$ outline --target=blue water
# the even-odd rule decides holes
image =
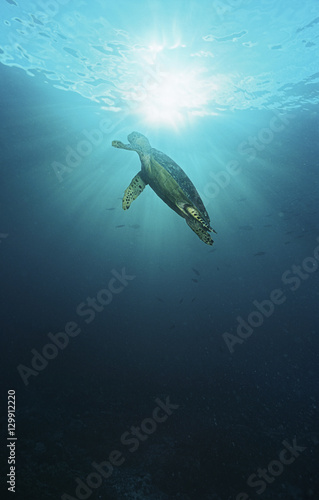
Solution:
[[[203,500],[315,500],[319,498],[318,467],[318,293],[319,243],[318,198],[319,117],[318,112],[318,1],[246,0],[116,2],[57,0],[22,1],[4,0],[0,8],[1,209],[0,213],[1,303],[2,401],[6,402],[8,389],[16,392],[14,487],[18,499]],[[111,147],[113,139],[125,142],[132,131],[144,133],[153,147],[170,156],[193,181],[210,216],[214,244],[208,247],[148,186],[127,212],[122,210],[122,195],[141,167],[137,153]],[[2,486],[4,493],[11,485],[5,479],[10,472],[9,453],[3,444]],[[3,443],[8,439],[6,409],[1,414]]]

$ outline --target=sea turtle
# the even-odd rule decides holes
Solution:
[[[183,170],[169,157],[163,153],[151,147],[147,138],[139,132],[132,132],[128,137],[129,144],[124,144],[120,141],[116,140],[112,141],[112,146],[118,148],[129,150],[137,152],[140,158],[142,168],[140,172],[134,177],[128,187],[125,191],[122,202],[122,206],[124,210],[129,209],[130,205],[141,193],[148,184],[165,203],[179,215],[185,219],[188,225],[205,244],[212,245],[213,241],[208,231],[216,232],[210,226],[210,219],[203,203],[195,187]]]

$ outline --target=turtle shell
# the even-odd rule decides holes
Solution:
[[[173,161],[170,157],[160,151],[153,148],[151,150],[151,155],[156,162],[175,180],[179,187],[191,203],[197,208],[209,226],[210,223],[210,219],[203,202],[198,192],[193,184],[189,178],[178,164]],[[153,179],[149,178],[149,182],[152,187],[152,180]],[[158,193],[159,197],[162,193]],[[167,203],[167,199],[163,201]]]

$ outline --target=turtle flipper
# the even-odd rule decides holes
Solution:
[[[126,190],[125,191],[122,202],[122,208],[125,210],[129,209],[130,206],[133,201],[141,194],[144,189],[146,185],[141,176],[141,170],[132,180],[130,184]]]
[[[120,141],[114,140],[112,142],[112,146],[117,148],[129,150],[133,150],[133,148],[128,144],[124,144]]]
[[[188,225],[197,235],[203,242],[209,245],[213,245],[213,241],[210,235],[207,231],[205,227],[203,227],[201,223],[199,221],[192,219],[186,219],[186,221]]]
[[[216,232],[210,226],[203,218],[200,213],[194,206],[190,205],[186,205],[185,204],[184,209],[191,217],[195,219],[208,231],[212,231]]]

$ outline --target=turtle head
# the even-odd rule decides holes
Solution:
[[[134,149],[138,152],[148,153],[151,149],[150,143],[146,137],[140,133],[134,131],[128,136],[128,140],[132,147]]]

